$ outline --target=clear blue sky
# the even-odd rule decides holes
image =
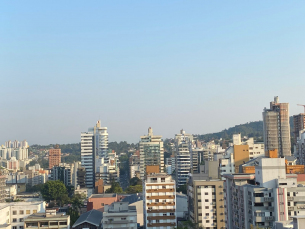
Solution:
[[[0,145],[9,139],[28,140],[29,144],[72,143],[80,141],[80,132],[86,131],[100,119],[103,125],[109,127],[109,141],[126,140],[130,142],[138,142],[140,135],[147,134],[147,129],[150,125],[156,134],[171,138],[183,127],[187,133],[200,134],[219,131],[232,126],[250,121],[261,120],[263,107],[268,106],[274,95],[278,95],[281,102],[290,102],[290,115],[302,112],[304,108],[296,106],[297,103],[305,104],[304,90],[305,80],[305,16],[305,1],[156,1],[75,1],[4,1],[0,2],[0,124]]]

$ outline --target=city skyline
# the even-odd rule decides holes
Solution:
[[[254,2],[224,3],[196,1],[189,3],[166,1],[143,2],[137,1],[116,3],[112,2],[84,3],[75,0],[72,4],[57,2],[43,3],[29,1],[16,4],[9,2],[1,2],[0,15],[0,73],[1,77],[0,104],[2,112],[0,117],[1,127],[0,138],[2,142],[18,139],[26,139],[30,144],[75,143],[80,141],[80,133],[100,119],[102,126],[108,127],[109,141],[125,141],[136,144],[149,127],[164,138],[172,138],[182,128],[193,134],[201,134],[217,132],[230,127],[252,121],[262,120],[262,112],[274,96],[279,96],[282,102],[290,103],[290,115],[302,113],[304,109],[296,104],[305,104],[300,95],[305,83],[304,55],[305,39],[303,10],[305,6],[305,2]]]

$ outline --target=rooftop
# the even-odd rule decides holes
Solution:
[[[85,222],[97,226],[98,228],[100,224],[103,217],[103,213],[99,211],[93,209],[93,210],[87,212],[81,215],[74,224],[73,227],[75,227]]]
[[[29,216],[25,219],[25,222],[34,220],[49,219],[67,219],[71,216],[62,213],[60,214],[53,215],[49,214],[46,217],[46,213],[36,213],[34,214],[33,214]]]
[[[14,202],[4,203],[0,203],[0,210],[5,208],[9,206],[23,206],[36,205],[44,203],[44,201],[37,201],[35,202]]]
[[[115,197],[118,195],[115,193],[107,193],[105,194],[93,194],[88,198],[108,198]]]

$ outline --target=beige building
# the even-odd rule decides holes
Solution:
[[[140,173],[141,179],[144,179],[145,177],[146,170],[146,166],[151,165],[159,165],[160,172],[164,172],[164,150],[162,136],[157,135],[153,135],[153,131],[151,127],[149,127],[148,131],[148,135],[144,136],[141,136],[141,139],[139,143],[140,151]]]
[[[51,228],[58,229],[70,229],[70,216],[63,213],[59,214],[56,214],[56,209],[52,210],[48,210],[47,209],[45,213],[39,213],[33,214],[26,218],[24,222],[24,228],[32,228],[41,229],[39,228],[47,229]]]
[[[278,149],[278,156],[291,156],[290,132],[289,117],[289,103],[279,103],[279,98],[275,95],[274,101],[270,102],[270,109],[264,108],[263,114],[264,134],[265,151],[273,150]]]
[[[225,210],[223,188],[223,181],[219,180],[206,180],[198,174],[192,174],[189,179],[188,188],[187,193],[188,191],[189,218],[193,223],[199,227],[206,228],[213,228],[218,229],[225,228]]]
[[[123,228],[126,229],[136,229],[137,227],[137,211],[135,206],[128,206],[128,202],[115,202],[110,205],[106,205],[104,209],[103,218],[102,220],[103,224],[103,229]]]
[[[160,173],[156,174],[148,174],[143,186],[143,202],[144,210],[143,208],[144,216],[144,224],[145,228],[154,229],[160,228],[167,229],[176,227],[176,201],[175,182],[170,175],[168,175],[165,173]]]

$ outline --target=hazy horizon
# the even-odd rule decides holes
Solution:
[[[279,100],[290,104],[289,116],[304,112],[304,109],[296,104],[305,104],[303,93],[305,82],[304,72],[305,44],[304,18],[305,2],[301,1],[289,2],[282,1],[270,2],[260,1],[250,2],[232,1],[228,2],[208,1],[134,1],[86,2],[77,0],[72,3],[55,1],[43,2],[29,0],[17,2],[6,1],[0,3],[0,75],[1,83],[0,98],[1,114],[0,145],[9,140],[26,140],[31,144],[64,144],[80,142],[80,133],[94,126],[97,120],[101,120],[101,125],[108,127],[109,141],[126,141],[130,143],[138,143],[141,135],[146,134],[148,127],[152,127],[155,134],[170,138],[183,129],[188,133],[199,134],[214,133],[230,127],[252,121],[262,120],[263,107],[268,107],[274,96],[279,96]]]

